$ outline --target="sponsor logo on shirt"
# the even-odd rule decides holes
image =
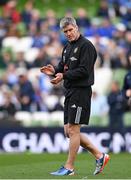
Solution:
[[[76,105],[74,104],[70,107],[72,108],[76,108]]]
[[[73,57],[71,57],[70,60],[73,61],[77,61],[77,58]]]

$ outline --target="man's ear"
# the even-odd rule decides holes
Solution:
[[[78,26],[76,24],[76,29],[78,32]]]

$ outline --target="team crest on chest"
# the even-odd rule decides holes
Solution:
[[[77,46],[74,50],[74,54],[75,53],[78,51],[78,47]]]

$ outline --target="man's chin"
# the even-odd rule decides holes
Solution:
[[[76,41],[73,39],[69,39],[69,43],[70,42]]]

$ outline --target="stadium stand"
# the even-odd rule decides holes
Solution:
[[[19,111],[15,113],[15,120],[21,122],[22,125],[26,127],[31,126],[32,122],[32,116],[30,112],[26,111]]]
[[[74,15],[76,18],[82,34],[90,40],[96,47],[98,54],[97,61],[95,67],[95,83],[93,88],[97,93],[100,98],[102,94],[106,99],[110,90],[110,86],[113,80],[117,80],[122,88],[123,83],[123,79],[127,71],[131,69],[130,55],[131,49],[131,16],[130,12],[131,8],[131,3],[127,0],[124,1],[118,0],[116,5],[116,0],[98,1],[96,0],[92,1],[97,6],[92,6],[91,1],[87,2],[91,5],[90,8],[86,6],[87,1],[76,1],[74,0],[70,2],[76,5],[75,9],[68,8],[69,6],[68,1],[58,1],[62,7],[59,13],[57,9],[58,7],[54,5],[55,11],[52,7],[53,3],[44,0],[45,6],[41,6],[42,1],[23,1],[9,0],[2,2],[0,20],[0,89],[0,103],[1,115],[3,111],[4,113],[0,116],[1,122],[3,118],[10,118],[10,108],[14,105],[16,110],[14,117],[15,121],[21,122],[23,126],[62,126],[63,110],[63,90],[61,84],[53,87],[50,83],[50,79],[40,73],[39,69],[40,67],[49,63],[57,65],[61,57],[61,51],[66,42],[66,41],[59,29],[59,17],[66,15],[70,16]],[[109,122],[107,110],[103,116],[102,111],[100,115],[91,115],[91,126],[108,126]],[[28,99],[27,92],[27,87],[21,97],[20,74],[22,69],[26,69],[25,74],[27,77],[28,84],[31,88],[30,96],[30,100]],[[130,112],[126,112],[124,116],[124,121],[126,126],[131,125]],[[5,108],[7,95],[11,93],[12,94],[10,98],[10,104],[9,109]],[[24,106],[26,109],[21,108]],[[91,107],[95,109],[97,107]]]
[[[37,111],[37,112],[32,113],[32,126],[45,126],[46,127],[50,125],[51,124],[50,119],[50,114],[47,112],[41,112]]]

